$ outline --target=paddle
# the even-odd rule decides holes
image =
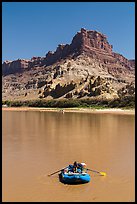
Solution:
[[[52,174],[47,175],[50,176],[51,176],[61,171],[62,170],[66,169],[68,166],[64,168],[52,173]]]
[[[101,172],[94,170],[86,168],[86,170],[92,171],[100,174],[103,176],[107,175],[106,174],[105,172]]]

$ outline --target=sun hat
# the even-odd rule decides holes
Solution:
[[[86,163],[82,162],[81,164],[84,166],[86,166]]]

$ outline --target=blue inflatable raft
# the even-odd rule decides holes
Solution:
[[[88,183],[90,180],[90,175],[87,173],[77,173],[69,172],[67,173],[62,171],[59,175],[60,180],[62,183],[69,184],[77,184]]]

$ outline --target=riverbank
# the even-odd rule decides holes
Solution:
[[[72,112],[89,113],[105,113],[122,114],[126,114],[135,115],[135,109],[128,109],[112,108],[105,108],[101,109],[89,108],[62,108],[64,109],[60,108],[45,108],[41,107],[43,108],[35,107],[2,107],[2,110],[7,111],[45,111],[65,113],[66,112]]]

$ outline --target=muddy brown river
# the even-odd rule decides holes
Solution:
[[[65,202],[69,201],[80,202],[88,201],[93,202],[135,202],[135,119],[134,115],[106,113],[79,113],[65,112],[64,114],[60,112],[19,111],[9,111],[4,110],[2,113],[2,201],[5,202],[49,202]],[[89,172],[91,176],[91,180],[88,184],[70,185],[64,184],[59,181],[58,174],[49,177],[48,175],[74,162],[75,160],[79,162],[85,162],[88,168],[102,172],[106,172],[107,176],[101,176],[97,173]]]

